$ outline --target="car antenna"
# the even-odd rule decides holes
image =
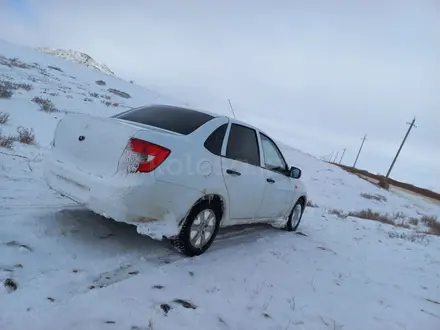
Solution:
[[[229,104],[233,114],[234,118],[236,118],[234,110],[232,105],[230,99],[228,99]]]

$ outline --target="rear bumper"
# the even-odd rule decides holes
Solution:
[[[72,165],[60,162],[50,155],[45,159],[44,170],[44,178],[50,188],[83,205],[94,212],[108,218],[118,221],[136,225],[139,233],[148,235],[154,238],[169,237],[176,235],[179,231],[178,224],[202,193],[186,187],[174,185],[156,180],[153,175],[118,175],[108,178],[102,178],[92,174],[88,174],[78,169]]]
[[[136,187],[135,183],[128,180],[124,182],[121,178],[104,179],[91,174],[88,174],[54,159],[49,156],[45,161],[44,168],[44,178],[50,188],[83,205],[97,213],[105,217],[112,218],[118,221],[131,222],[136,219],[136,215],[131,213],[123,202],[124,198],[130,191]]]

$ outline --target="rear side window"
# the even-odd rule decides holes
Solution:
[[[223,124],[211,133],[209,137],[206,140],[204,144],[205,148],[212,153],[218,156],[222,155],[221,154],[221,151],[224,139],[228,124]]]
[[[194,110],[184,108],[168,106],[149,106],[131,110],[115,116],[113,117],[116,118],[152,126],[181,134],[188,135],[210,120],[214,118],[214,117],[208,114]]]
[[[229,136],[226,153],[226,157],[232,159],[247,163],[252,165],[259,166],[260,164],[260,160],[259,149],[256,132],[255,130],[241,125],[236,124],[232,124]]]

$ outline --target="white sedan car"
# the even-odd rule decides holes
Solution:
[[[156,105],[136,108],[109,118],[104,118],[81,114],[67,114],[59,123],[56,129],[51,150],[45,161],[44,178],[52,189],[105,217],[135,225],[138,232],[156,239],[168,238],[179,251],[188,256],[200,255],[206,251],[214,241],[219,228],[238,224],[265,223],[294,232],[298,226],[307,203],[307,194],[303,184],[300,180],[301,170],[295,167],[289,167],[276,143],[265,132],[232,118],[174,106]]]

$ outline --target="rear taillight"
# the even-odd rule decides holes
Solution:
[[[170,150],[166,148],[150,142],[135,138],[131,138],[129,144],[129,149],[136,154],[139,158],[139,163],[136,172],[147,173],[155,170],[158,166],[164,162],[171,152]]]

